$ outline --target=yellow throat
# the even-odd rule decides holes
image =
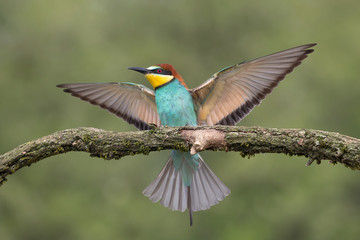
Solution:
[[[150,83],[153,87],[154,89],[164,84],[169,82],[170,81],[174,78],[172,75],[164,75],[152,73],[147,73],[149,74],[145,74],[145,76]]]

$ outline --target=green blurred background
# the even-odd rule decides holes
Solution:
[[[223,67],[299,45],[316,42],[316,51],[290,75],[257,107],[238,125],[289,128],[308,128],[338,132],[360,138],[360,83],[359,79],[360,47],[360,2],[356,0],[280,1],[198,0],[175,1],[67,0],[58,1],[40,0],[2,0],[0,6],[0,155],[20,144],[60,130],[78,127],[94,127],[116,131],[134,131],[135,128],[105,111],[72,97],[54,86],[60,83],[129,81],[149,85],[141,75],[128,71],[127,67],[139,66],[144,67],[159,63],[172,63],[192,89]],[[360,232],[360,200],[359,173],[338,165],[334,166],[325,162],[319,166],[305,167],[306,158],[272,154],[260,155],[250,159],[243,159],[238,153],[204,152],[203,157],[215,172],[232,191],[231,195],[210,210],[195,213],[193,227],[189,228],[188,213],[173,212],[148,200],[141,192],[157,175],[169,155],[169,151],[126,157],[115,162],[90,157],[84,153],[70,153],[50,158],[16,172],[0,189],[0,240],[15,239],[275,239],[358,239]]]

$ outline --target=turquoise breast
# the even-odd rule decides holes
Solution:
[[[155,98],[158,112],[162,125],[171,126],[196,126],[197,124],[192,97],[187,89],[176,79],[166,85],[159,88],[155,91]]]

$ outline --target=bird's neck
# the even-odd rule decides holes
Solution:
[[[153,84],[153,86],[156,92],[157,89],[158,91],[158,89],[163,87],[175,81],[176,80],[177,82],[177,79],[173,77],[173,78],[167,81],[165,81],[162,83],[155,86]]]

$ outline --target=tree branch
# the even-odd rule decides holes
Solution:
[[[319,165],[322,160],[328,160],[332,163],[340,163],[354,170],[360,170],[360,140],[337,133],[316,130],[296,129],[283,129],[252,127],[222,126],[214,126],[212,127],[161,127],[146,131],[124,132],[115,132],[92,128],[78,128],[60,131],[21,145],[10,151],[0,156],[0,186],[5,180],[6,176],[15,172],[21,168],[51,156],[72,151],[79,151],[88,152],[92,156],[108,159],[118,159],[126,155],[143,154],[148,154],[152,151],[158,151],[168,149],[174,149],[186,151],[191,150],[192,154],[204,150],[239,151],[243,157],[261,153],[284,153],[290,155],[304,156],[309,157],[308,166],[315,160]]]

